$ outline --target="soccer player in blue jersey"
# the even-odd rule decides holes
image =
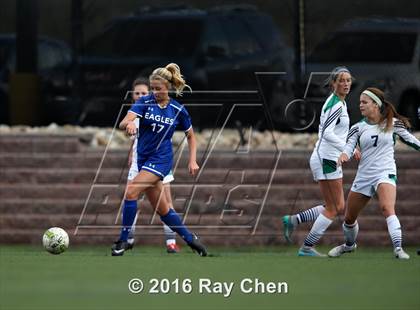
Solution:
[[[145,96],[149,94],[149,83],[148,79],[142,77],[138,77],[133,81],[132,90],[132,96],[133,103],[140,99],[141,96]],[[171,254],[179,252],[179,248],[176,242],[176,233],[169,228],[166,224],[163,224],[164,231],[166,244],[166,251]],[[128,175],[128,182],[131,183],[132,181],[139,172],[137,163],[136,158],[137,160],[136,153],[132,151],[137,149],[137,139],[134,139],[129,155],[129,161],[128,165],[130,169]],[[164,194],[171,208],[173,208],[173,205],[171,196],[170,183],[174,181],[174,177],[171,171],[163,180],[162,182],[164,186]],[[130,231],[127,242],[128,242],[128,249],[132,249],[134,246],[134,236],[137,219],[136,215],[133,225],[132,229]],[[135,118],[136,128],[139,128],[139,118]]]
[[[137,148],[135,152],[139,172],[131,183],[127,185],[123,210],[122,227],[119,239],[112,247],[112,256],[121,256],[128,247],[127,240],[137,213],[137,200],[142,193],[146,193],[147,197],[158,213],[162,221],[174,231],[179,234],[188,245],[201,256],[207,256],[207,250],[195,234],[191,233],[182,222],[177,213],[171,209],[163,192],[162,180],[171,171],[173,156],[171,139],[177,126],[185,131],[189,147],[189,162],[188,167],[190,174],[194,176],[198,172],[199,167],[196,161],[196,141],[190,117],[185,107],[169,96],[169,91],[173,89],[177,95],[182,94],[183,89],[187,86],[182,76],[178,65],[171,63],[165,67],[155,69],[149,78],[152,94],[140,98],[131,108],[121,123],[119,127],[131,135],[137,134]],[[135,122],[136,117],[140,119],[138,133]]]

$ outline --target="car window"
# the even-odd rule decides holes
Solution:
[[[225,18],[223,27],[227,35],[231,53],[234,56],[242,56],[251,55],[262,51],[261,47],[252,35],[250,35],[250,32],[247,26],[240,20],[234,17]]]
[[[12,61],[12,57],[11,57],[14,52],[15,47],[13,43],[12,43],[8,40],[3,40],[1,41],[0,42],[0,68],[8,67],[9,69],[13,64],[10,62]]]
[[[229,51],[229,47],[226,36],[224,32],[221,24],[219,20],[215,18],[209,20],[206,27],[203,39],[203,51],[208,51],[209,47],[213,47],[218,48],[225,51],[228,57],[230,53]]]
[[[272,20],[270,16],[262,16],[252,15],[247,17],[245,21],[249,26],[250,30],[254,36],[258,41],[260,45],[262,45],[265,50],[278,50],[282,48],[284,44],[284,41],[280,33]]]
[[[132,19],[116,23],[112,26],[103,34],[93,39],[87,46],[85,50],[87,55],[93,56],[116,57],[166,57],[187,56],[192,54],[196,47],[202,31],[202,21],[195,19],[160,19]]]
[[[126,49],[129,42],[127,39],[128,30],[131,30],[128,23],[115,23],[115,22],[108,26],[104,32],[94,37],[89,41],[84,49],[85,54],[91,56],[101,56],[106,57],[113,56],[117,56],[122,50]]]
[[[61,47],[60,50],[61,55],[63,64],[66,65],[72,64],[71,63],[72,59],[71,50],[69,48],[65,48]]]
[[[413,57],[416,39],[416,33],[400,33],[356,32],[341,32],[336,34],[330,39],[319,45],[314,51],[309,58],[309,62],[386,62],[407,63],[411,62]]]
[[[38,66],[39,70],[51,69],[60,65],[64,63],[63,55],[62,54],[61,47],[58,45],[53,43],[47,42],[41,42],[38,46]]]

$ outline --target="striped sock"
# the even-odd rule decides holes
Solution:
[[[359,227],[357,220],[355,223],[351,224],[346,224],[344,221],[343,225],[342,225],[345,238],[345,241],[346,245],[350,247],[353,246],[356,241],[357,235],[358,235]]]
[[[326,230],[330,225],[333,221],[331,220],[322,214],[319,214],[312,227],[311,230],[305,239],[304,244],[304,246],[311,247],[315,245],[323,235]]]
[[[315,221],[318,216],[325,210],[325,207],[322,205],[317,205],[317,206],[301,212],[296,215],[297,224],[299,224],[307,222],[311,222]]]
[[[398,248],[402,247],[402,232],[400,223],[396,215],[392,215],[388,217],[387,216],[386,220],[388,228],[388,231],[392,241],[394,248]]]

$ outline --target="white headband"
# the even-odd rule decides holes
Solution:
[[[341,68],[340,68],[334,73],[339,74],[345,72],[350,73],[350,72],[347,68],[343,67]]]
[[[368,96],[380,107],[382,107],[382,102],[379,97],[372,92],[368,90],[365,90],[361,93],[366,95]]]

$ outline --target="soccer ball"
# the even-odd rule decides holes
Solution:
[[[60,254],[62,253],[68,248],[69,244],[69,239],[68,235],[64,229],[57,227],[52,227],[47,230],[44,234],[42,240],[44,248],[50,253],[55,254]]]

